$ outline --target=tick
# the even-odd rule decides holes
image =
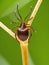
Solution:
[[[22,18],[19,11],[18,6],[17,4],[17,10],[19,17],[16,15],[16,12],[15,14],[16,18],[21,22],[19,27],[16,31],[15,35],[15,39],[17,34],[19,38],[19,39],[23,41],[27,40],[28,36],[29,38],[30,32],[29,34],[30,30],[30,25],[25,23],[27,21],[31,20],[33,17],[29,19],[28,20],[28,16],[31,14],[31,10],[29,13],[25,18],[24,21]]]

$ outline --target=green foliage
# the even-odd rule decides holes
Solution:
[[[29,51],[32,59],[35,65],[49,65],[49,0],[43,0],[42,4],[41,5],[35,18],[33,24],[32,22],[32,27],[34,27],[37,32],[33,32],[32,35],[31,39],[29,41]],[[17,22],[16,16],[15,18],[13,11],[14,12],[16,9],[16,7],[19,2],[19,9],[21,14],[23,18],[23,20],[28,13],[31,5],[34,10],[35,5],[37,1],[38,0],[0,0],[0,21],[2,21],[8,28],[12,29],[13,27],[18,25],[19,23],[19,21],[16,25],[14,24],[10,24],[12,21]],[[21,51],[19,43],[14,39],[6,32],[2,29],[0,27],[0,54],[2,54],[7,61],[12,65],[22,65]]]

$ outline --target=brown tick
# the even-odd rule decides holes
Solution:
[[[29,13],[25,18],[24,21],[23,21],[18,9],[18,4],[17,7],[17,11],[20,18],[18,18],[18,17],[15,12],[15,15],[16,17],[21,23],[18,29],[15,34],[15,38],[17,34],[19,38],[19,39],[23,41],[27,40],[27,39],[29,36],[30,25],[25,23],[25,21],[28,21],[32,19],[33,17],[29,19],[27,19],[28,17],[31,13],[31,10]]]

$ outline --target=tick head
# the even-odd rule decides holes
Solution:
[[[21,29],[25,29],[26,27],[26,25],[23,21],[20,26]]]

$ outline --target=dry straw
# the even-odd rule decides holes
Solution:
[[[16,38],[18,41],[19,41],[21,49],[22,55],[22,59],[23,65],[29,65],[28,62],[28,39],[24,41],[21,41],[18,37],[17,35]],[[42,2],[42,0],[38,0],[36,5],[30,17],[30,18],[33,17],[29,22],[28,20],[28,24],[31,26],[32,23],[34,18],[35,18],[35,16]],[[14,38],[15,38],[15,33],[14,33],[1,22],[0,23],[0,27],[6,31],[8,33]]]

